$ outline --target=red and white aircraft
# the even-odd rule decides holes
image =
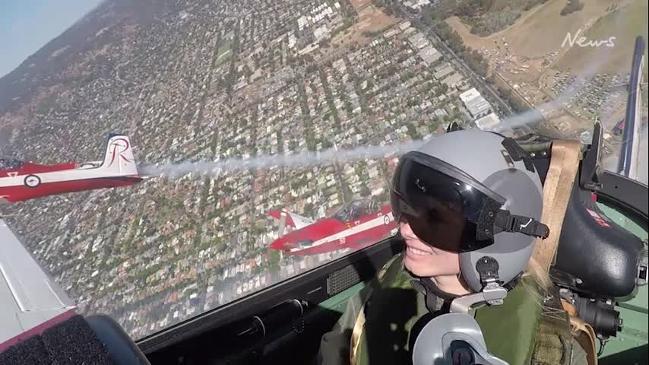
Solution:
[[[331,216],[314,222],[309,219],[284,210],[268,212],[273,217],[280,220],[280,235],[284,226],[290,227],[294,230],[282,236],[270,244],[271,249],[279,250],[292,255],[310,255],[346,249],[358,249],[368,246],[397,232],[397,225],[393,217],[390,205],[379,206],[374,200],[354,200],[341,208]]]
[[[132,185],[143,179],[138,173],[129,138],[123,135],[114,135],[109,138],[105,156],[103,161],[88,162],[79,164],[74,162],[51,165],[45,165],[13,160],[0,160],[0,202],[5,200],[11,203],[51,195],[79,191]]]

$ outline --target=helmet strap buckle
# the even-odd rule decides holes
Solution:
[[[476,304],[485,303],[492,305],[502,305],[504,299],[507,295],[507,290],[498,283],[496,282],[491,282],[485,286],[481,292],[459,297],[453,300],[450,305],[450,313],[469,313]]]
[[[508,210],[499,210],[496,215],[494,225],[502,231],[509,232],[522,233],[529,236],[539,237],[544,239],[547,238],[549,234],[549,230],[548,226],[530,217],[511,214]]]
[[[484,256],[477,261],[476,266],[476,270],[479,274],[483,288],[481,292],[457,298],[451,301],[450,312],[461,313],[469,313],[474,305],[482,303],[486,303],[490,305],[502,305],[504,299],[507,295],[507,289],[502,286],[498,274],[499,266],[497,260],[489,256]]]

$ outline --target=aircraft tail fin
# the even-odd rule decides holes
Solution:
[[[280,210],[275,210],[268,212],[268,215],[278,220],[286,226],[292,227],[294,229],[300,229],[313,223],[314,222],[312,219],[305,217],[299,215],[288,211],[284,209]]]
[[[124,135],[114,135],[109,138],[102,167],[102,169],[124,176],[138,175],[137,168],[130,141],[128,137]]]
[[[292,221],[294,226],[296,229],[300,229],[306,226],[313,224],[315,222],[312,219],[305,217],[299,215],[291,212],[287,212],[288,216],[290,217],[290,221]]]

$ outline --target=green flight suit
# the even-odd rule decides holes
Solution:
[[[364,304],[365,325],[360,334],[354,364],[409,364],[413,361],[411,352],[416,336],[426,323],[435,316],[448,311],[442,299],[435,298],[427,303],[425,295],[413,287],[413,279],[403,267],[402,255],[398,255],[387,263],[376,278],[359,293],[348,300],[346,310],[332,331],[323,336],[318,361],[322,364],[350,364],[350,338],[360,310]],[[576,346],[572,346],[568,327],[562,325],[567,323],[567,318],[552,319],[558,316],[544,316],[540,296],[534,292],[530,283],[524,280],[510,291],[502,306],[485,306],[476,310],[475,317],[482,330],[489,352],[513,365],[522,364],[586,364],[584,351]],[[548,318],[553,324],[541,318]]]

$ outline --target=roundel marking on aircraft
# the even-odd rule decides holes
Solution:
[[[27,175],[24,180],[24,184],[28,187],[33,188],[37,187],[41,184],[41,180],[38,176],[34,175]]]

